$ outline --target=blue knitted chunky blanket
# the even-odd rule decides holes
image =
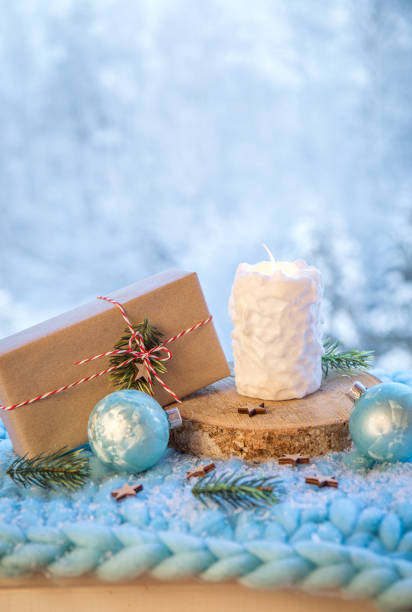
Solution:
[[[305,590],[338,589],[345,595],[371,598],[384,610],[402,610],[412,607],[412,463],[379,464],[369,469],[351,460],[351,453],[334,453],[298,467],[280,466],[275,462],[249,466],[237,459],[216,462],[217,473],[230,470],[253,471],[257,475],[277,475],[283,482],[280,503],[265,509],[226,512],[213,507],[205,508],[192,494],[185,472],[205,462],[170,450],[159,464],[136,479],[126,474],[112,474],[92,457],[92,476],[86,487],[71,494],[59,491],[47,492],[34,487],[29,489],[18,488],[4,472],[14,456],[5,430],[0,428],[0,584],[40,571],[52,578],[73,578],[93,574],[101,580],[109,582],[131,580],[144,573],[165,581],[193,577],[209,582],[233,580],[252,588],[272,588],[292,585]],[[339,480],[339,489],[320,489],[305,484],[305,475],[316,472],[335,477]],[[126,482],[143,482],[144,491],[117,504],[110,492]],[[412,372],[400,371],[389,377],[377,372],[382,380],[394,380],[412,385]]]

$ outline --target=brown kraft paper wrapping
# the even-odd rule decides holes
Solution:
[[[5,406],[14,404],[48,392],[109,367],[109,357],[76,366],[74,362],[111,350],[125,330],[125,323],[117,307],[105,301],[96,300],[0,341],[0,404]],[[46,399],[9,411],[0,410],[1,416],[8,431],[16,453],[34,455],[66,447],[74,448],[87,442],[87,425],[89,414],[100,399],[115,390],[107,374]],[[147,319],[162,331],[165,340],[207,318],[209,313],[196,273],[170,270],[112,293],[107,296],[122,303],[132,324]],[[160,377],[180,398],[213,382],[229,375],[229,368],[214,328],[213,321],[168,345],[174,356],[166,362],[167,372]],[[173,398],[154,380],[154,396],[163,406],[172,402]]]

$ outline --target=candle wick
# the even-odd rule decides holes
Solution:
[[[262,243],[263,248],[266,250],[269,256],[270,260],[272,264],[272,273],[276,272],[275,271],[276,266],[276,262],[274,257],[272,253],[268,247],[265,243]]]

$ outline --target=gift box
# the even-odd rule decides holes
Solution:
[[[125,321],[116,305],[96,298],[91,302],[0,341],[0,405],[9,407],[66,386],[77,380],[88,377],[110,366],[110,356],[78,365],[77,362],[112,350],[125,331]],[[87,426],[89,414],[100,399],[115,389],[108,373],[46,398],[8,411],[2,409],[0,413],[17,454],[36,455],[65,447],[74,448],[87,442]],[[112,293],[108,297],[122,304],[132,325],[146,318],[163,333],[163,341],[209,318],[209,312],[196,274],[170,270]],[[229,375],[229,368],[211,320],[168,345],[172,355],[165,365],[167,370],[160,378],[179,398]],[[155,380],[153,390],[155,398],[164,406],[175,399]]]

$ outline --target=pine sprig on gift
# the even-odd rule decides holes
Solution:
[[[344,351],[340,350],[341,344],[339,341],[334,341],[327,339],[324,343],[324,348],[325,352],[322,358],[322,366],[323,374],[327,377],[329,370],[333,370],[350,373],[357,370],[364,371],[368,370],[371,366],[374,355],[373,351],[360,351],[356,350]]]
[[[114,386],[120,389],[136,389],[144,392],[150,394],[150,386],[144,377],[136,378],[136,365],[142,363],[142,360],[137,359],[118,369],[110,373],[110,378]],[[164,335],[155,327],[151,325],[146,318],[143,322],[133,326],[134,331],[138,331],[141,333],[146,350],[149,350],[160,344]],[[115,344],[114,349],[119,350],[128,350],[129,346],[129,341],[131,334],[130,330],[126,328],[125,332],[119,341]],[[157,374],[163,374],[167,371],[164,363],[151,356],[150,362]],[[127,353],[118,355],[113,355],[110,360],[110,366],[117,366],[128,359]],[[138,345],[134,341],[134,348],[139,351]]]
[[[24,487],[28,487],[33,485],[38,486],[44,489],[52,489],[60,487],[73,490],[84,485],[89,475],[89,458],[82,448],[68,453],[64,448],[47,455],[42,454],[31,458],[25,456],[17,458],[8,468],[6,472],[16,484]]]
[[[274,490],[280,482],[272,477],[265,477],[257,478],[246,474],[240,475],[229,473],[224,473],[218,476],[214,472],[208,476],[202,478],[196,483],[192,489],[193,495],[201,501],[204,505],[208,506],[210,502],[215,502],[221,509],[235,508],[239,507],[245,509],[256,507],[263,507],[277,502],[278,500]]]

